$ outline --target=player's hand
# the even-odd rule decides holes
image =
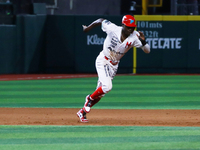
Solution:
[[[145,40],[145,37],[143,33],[144,32],[138,31],[140,35],[137,35],[137,36],[141,42],[144,47],[147,43]]]
[[[82,25],[84,33],[85,32],[89,31],[86,29],[89,28],[85,25]]]
[[[142,38],[140,39],[145,40],[145,37],[143,33],[144,32],[138,31],[140,35],[139,38]]]

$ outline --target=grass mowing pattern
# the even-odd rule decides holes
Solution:
[[[139,126],[131,127],[126,127],[94,126],[0,126],[0,150],[9,150],[13,149],[20,150],[39,150],[53,150],[57,149],[62,150],[66,149],[69,150],[77,150],[81,149],[86,146],[88,150],[98,149],[96,150],[127,150],[132,149],[136,150],[147,149],[173,150],[175,149],[192,150],[200,148],[200,127],[137,127]]]
[[[116,76],[113,82],[113,87],[112,91],[105,96],[94,108],[98,108],[103,109],[107,108],[126,109],[200,109],[200,76],[184,76],[176,75],[174,76]],[[0,83],[0,107],[46,107],[69,108],[77,108],[82,107],[84,100],[86,95],[92,93],[96,87],[97,77],[93,77],[91,78],[65,79],[45,80],[2,81]]]
[[[94,126],[0,126],[0,150],[53,150],[57,149],[62,150],[80,150],[84,149],[91,150],[152,150],[195,150],[200,149],[200,127],[140,127],[136,126],[132,127]],[[94,108],[136,109],[200,109],[200,76],[116,76],[113,82],[113,90],[104,97]],[[49,107],[72,108],[81,107],[83,104],[85,96],[90,93],[95,89],[97,78],[79,78],[77,79],[41,80],[15,81],[0,81],[0,107]]]

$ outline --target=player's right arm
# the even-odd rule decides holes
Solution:
[[[150,53],[150,47],[147,42],[145,41],[145,36],[144,36],[143,32],[140,31],[138,31],[137,34],[136,34],[141,44],[138,44],[142,46],[135,46],[142,49],[145,53]],[[141,44],[142,44],[142,45]]]
[[[88,26],[84,25],[82,25],[83,29],[84,32],[88,32],[89,31],[93,28],[97,26],[101,25],[101,23],[102,23],[104,19],[102,18],[100,18],[96,20],[89,25]]]

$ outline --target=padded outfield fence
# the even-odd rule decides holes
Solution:
[[[122,17],[123,16],[85,16],[81,15],[77,16],[67,15],[20,15],[16,17],[16,25],[0,25],[0,39],[2,44],[0,46],[1,51],[0,62],[0,74],[8,74],[12,73],[16,74],[37,73],[96,73],[94,63],[97,56],[103,47],[103,42],[106,36],[106,34],[98,27],[87,33],[82,32],[82,24],[89,24],[99,18],[105,18],[120,26]],[[200,73],[200,63],[199,59],[200,55],[200,35],[198,29],[200,25],[200,17],[198,16],[145,16],[137,16],[136,14],[137,30],[143,31],[151,48],[151,53],[147,55],[141,50],[131,50],[122,58],[118,72],[119,73]]]

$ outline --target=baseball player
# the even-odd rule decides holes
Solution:
[[[125,15],[122,19],[122,26],[118,26],[111,22],[105,19],[100,18],[93,22],[88,26],[83,25],[83,31],[86,32],[90,31],[93,28],[97,26],[101,25],[102,30],[107,33],[107,35],[103,45],[103,49],[100,53],[96,59],[96,68],[98,76],[97,88],[96,89],[92,94],[86,96],[85,102],[83,108],[81,109],[77,112],[77,116],[79,117],[81,122],[88,122],[88,119],[86,117],[86,113],[89,113],[92,106],[93,106],[107,93],[112,90],[112,81],[116,74],[120,60],[128,51],[130,49],[134,47],[139,48],[140,48],[146,53],[150,53],[150,47],[146,41],[145,42],[145,37],[143,33],[139,31],[135,31],[136,24],[135,19],[133,16],[129,15]]]

